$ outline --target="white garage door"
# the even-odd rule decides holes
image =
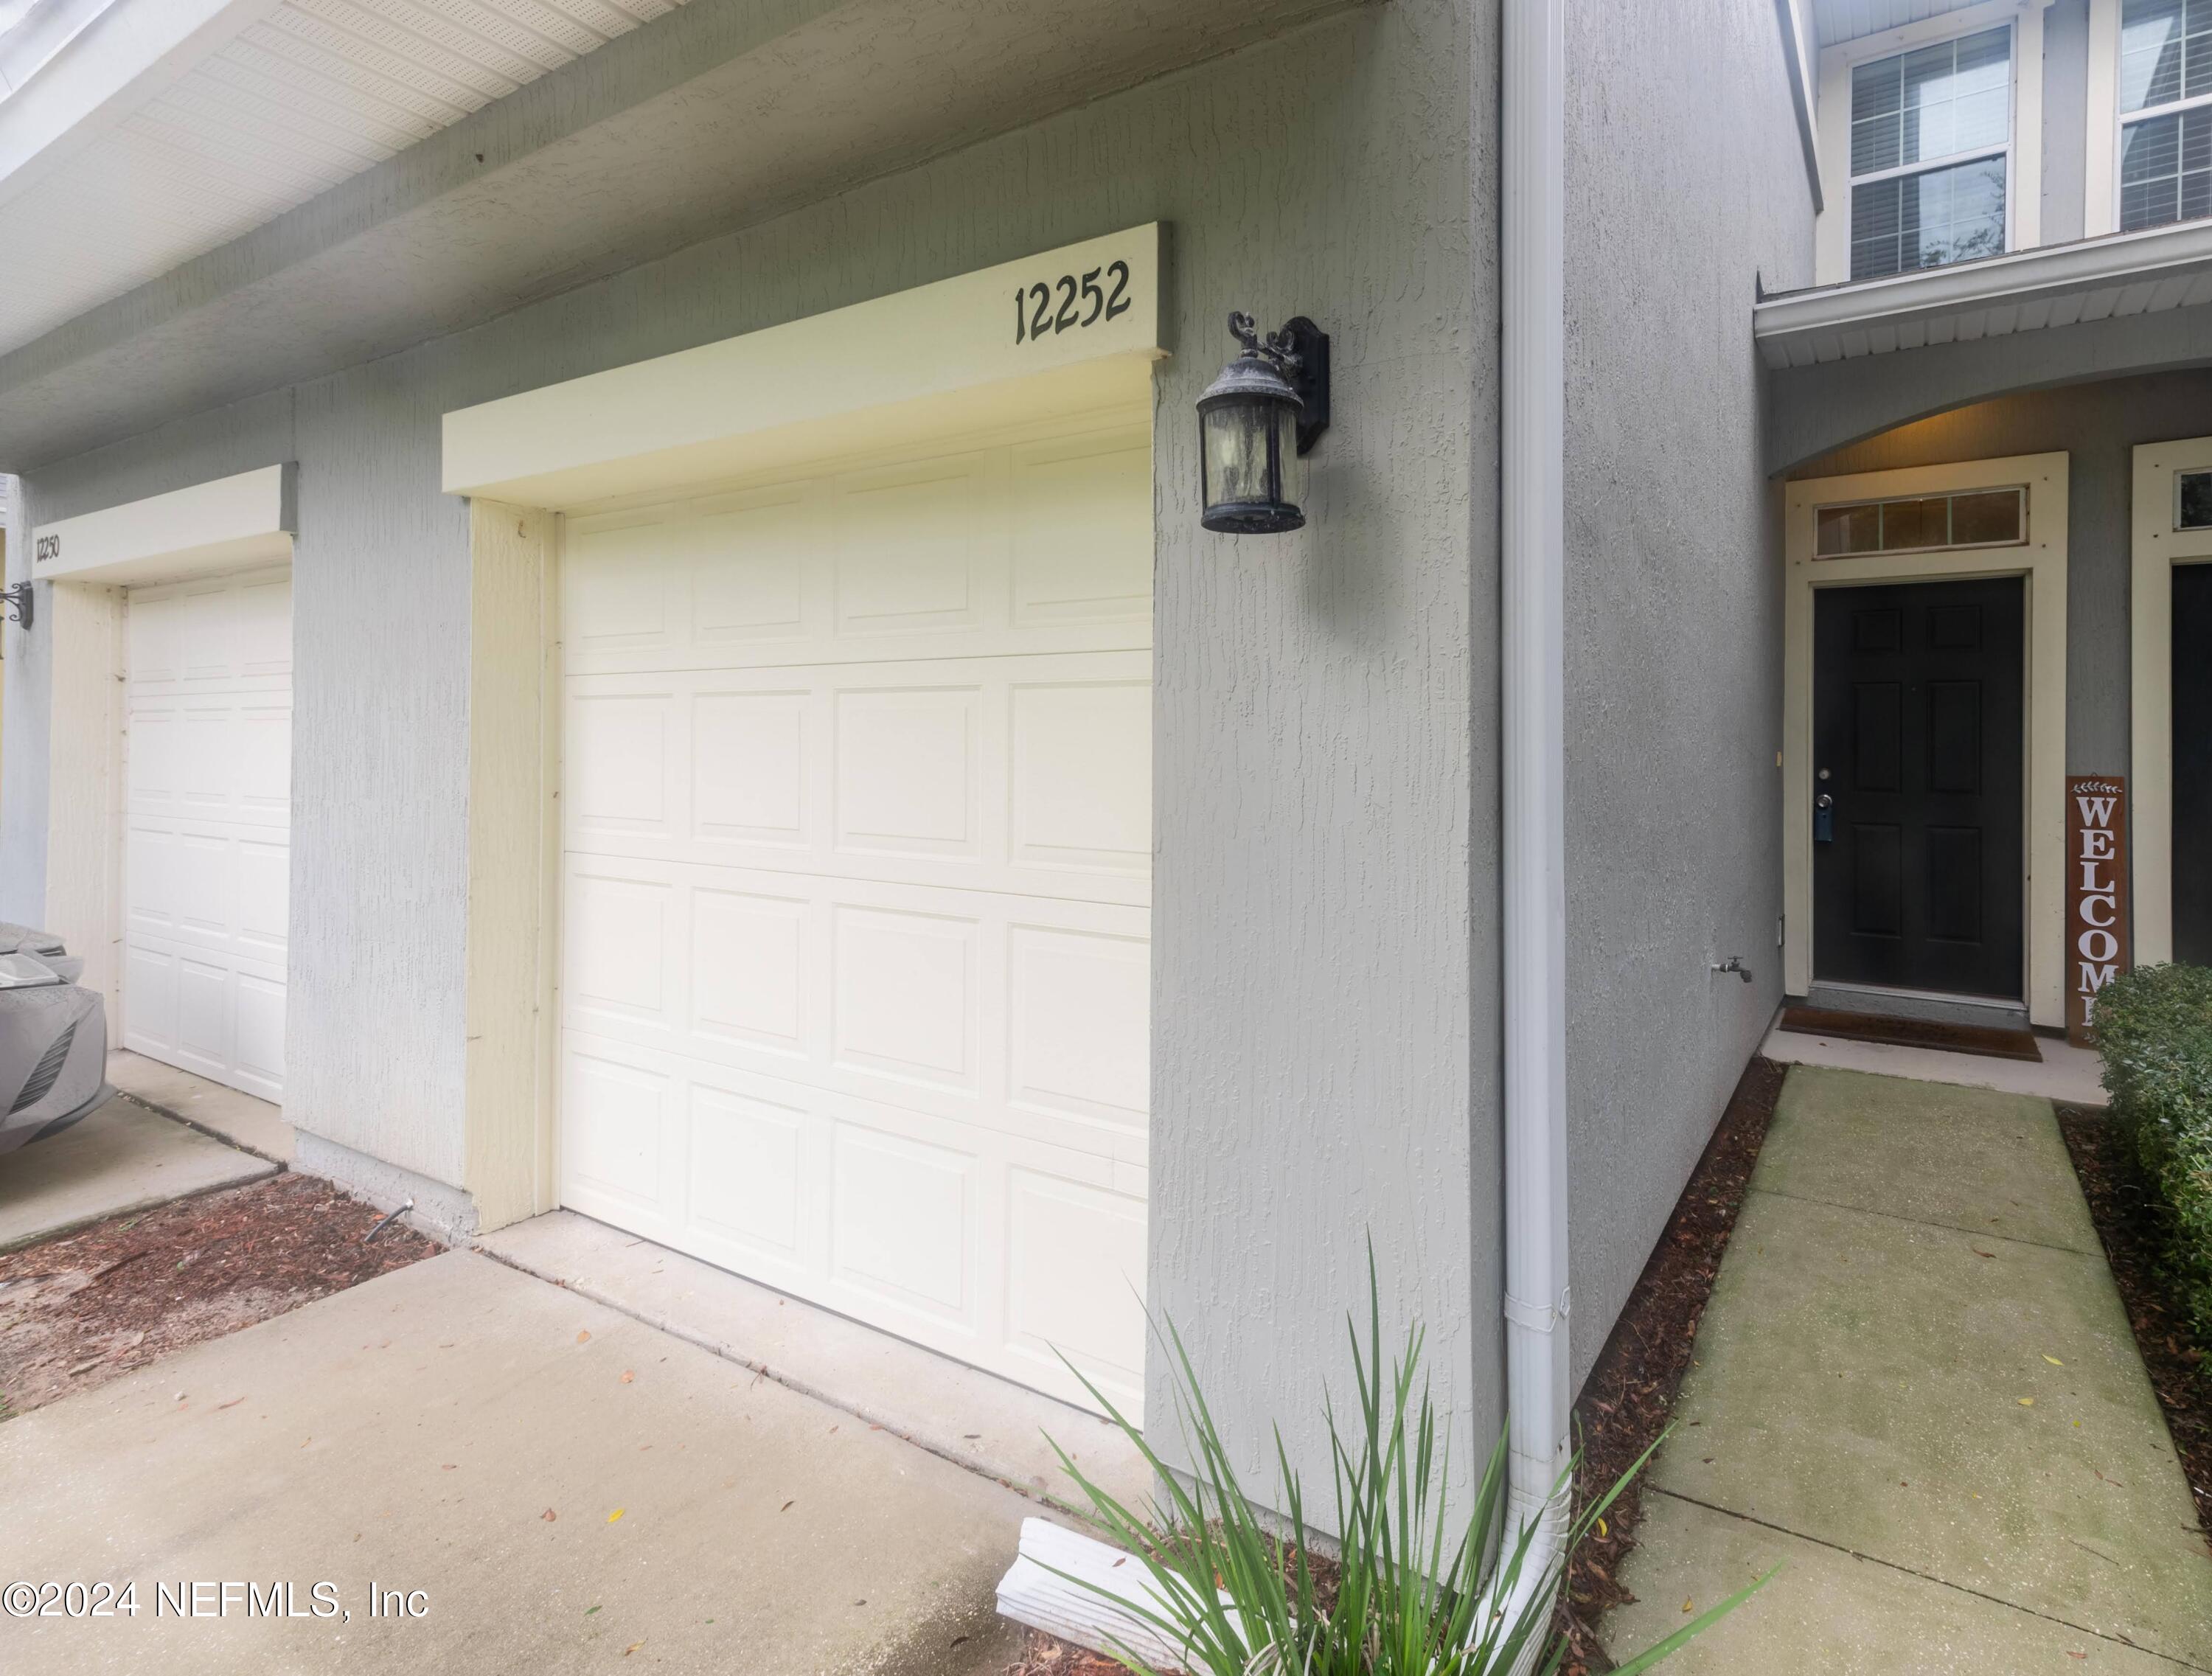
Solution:
[[[284,1072],[291,694],[290,574],[287,569],[130,590],[126,602],[126,834],[121,1043],[131,1049],[273,1101],[281,1100]]]
[[[1149,1019],[1151,489],[1149,428],[1141,422],[866,468],[641,513],[570,520],[565,546],[563,1203],[1040,1388],[1083,1401],[1054,1347],[1133,1407],[1141,1400]]]

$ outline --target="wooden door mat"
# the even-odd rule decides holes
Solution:
[[[2014,1060],[2041,1061],[2042,1056],[2033,1035],[2028,1030],[1963,1024],[1923,1019],[1794,1005],[1784,1008],[1780,1026],[1785,1031],[1881,1044],[1927,1048]]]

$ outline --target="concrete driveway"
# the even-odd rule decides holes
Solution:
[[[994,1586],[1035,1503],[845,1414],[599,1305],[471,1254],[453,1251],[172,1357],[0,1426],[0,1582],[136,1584],[136,1617],[0,1618],[0,1666],[11,1673],[190,1672],[713,1670],[759,1676],[979,1676],[1004,1668],[1017,1643],[994,1612]]]

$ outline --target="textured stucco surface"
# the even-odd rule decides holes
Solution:
[[[1777,498],[1759,471],[1761,380],[1750,333],[1757,279],[1771,292],[1810,282],[1813,207],[1799,151],[1775,9],[1767,0],[1691,0],[1665,8],[1569,8],[1566,780],[1572,1365],[1578,1380],[1592,1364],[1778,998],[1780,580],[1773,547]],[[1711,975],[1709,962],[1735,954],[1753,969],[1753,984]]]
[[[1152,1301],[1186,1323],[1216,1412],[1241,1441],[1255,1485],[1272,1484],[1274,1420],[1311,1478],[1326,1482],[1320,1387],[1349,1396],[1342,1317],[1358,1295],[1370,1231],[1385,1283],[1389,1332],[1419,1315],[1462,1468],[1487,1454],[1499,1412],[1496,945],[1494,9],[1487,0],[1401,0],[1345,15],[510,313],[473,329],[37,471],[27,483],[34,518],[58,517],[291,455],[301,462],[296,565],[290,1119],[310,1136],[446,1183],[462,1181],[470,581],[467,507],[438,491],[439,416],[451,409],[820,312],[1156,218],[1171,225],[1164,316],[1177,354],[1158,373],[1155,1012]],[[1233,349],[1219,323],[1233,306],[1274,322],[1305,312],[1334,334],[1334,425],[1312,461],[1311,526],[1297,537],[1242,543],[1198,530],[1193,400]],[[11,686],[6,902],[35,908],[45,831],[40,672]],[[34,742],[16,749],[19,689]],[[1171,1412],[1157,1367],[1151,1403]]]
[[[1808,461],[1790,476],[1817,477],[2063,450],[2070,455],[2068,541],[2067,773],[2073,774],[2129,772],[2132,448],[2139,444],[2212,434],[2212,370],[2187,370],[2032,391],[1978,404],[1916,422]]]

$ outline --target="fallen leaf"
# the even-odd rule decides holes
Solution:
[[[1997,1255],[1994,1253],[1982,1250],[1978,1248],[1971,1248],[1976,1255],[1986,1259],[1993,1259]]]
[[[2086,1661],[2087,1655],[2085,1651],[2081,1651],[2072,1649],[2067,1649],[2067,1656],[2080,1661]]]
[[[450,1471],[457,1470],[457,1463],[446,1463],[441,1465],[441,1470]]]
[[[622,1508],[617,1508],[608,1515],[607,1522],[611,1523],[620,1521],[623,1516],[625,1509]]]
[[[218,1406],[216,1412],[219,1412],[237,1406],[245,1400],[241,1397]]]
[[[784,1503],[779,1511],[788,1511],[791,1507],[795,1504],[795,1498]]]
[[[635,1375],[633,1370],[625,1369],[620,1375],[620,1382],[626,1383],[634,1382]]]
[[[542,1520],[547,1522],[555,1522],[557,1519],[557,1512],[549,1506],[541,1515]]]
[[[2017,1400],[2017,1405],[2025,1407],[2033,1407],[2035,1404],[2035,1400],[2031,1397],[2024,1397]]]
[[[1686,1614],[1689,1613],[1693,1611],[1693,1600],[1686,1598],[1681,1608],[1681,1612]]]
[[[626,1657],[634,1653],[645,1643],[641,1640],[629,1645],[624,1649],[623,1655]]]
[[[2043,1359],[2051,1365],[2063,1368],[2065,1364],[2058,1358],[2045,1354]]]
[[[580,1345],[588,1342],[592,1336],[587,1330],[580,1330],[576,1336],[575,1342]]]
[[[592,1607],[586,1609],[584,1614],[587,1616],[594,1614],[602,1609],[601,1606],[596,1605]]]
[[[1601,1539],[1606,1539],[1608,1533],[1607,1523],[1603,1517],[1600,1515],[1595,1521],[1595,1527],[1597,1533]]]

